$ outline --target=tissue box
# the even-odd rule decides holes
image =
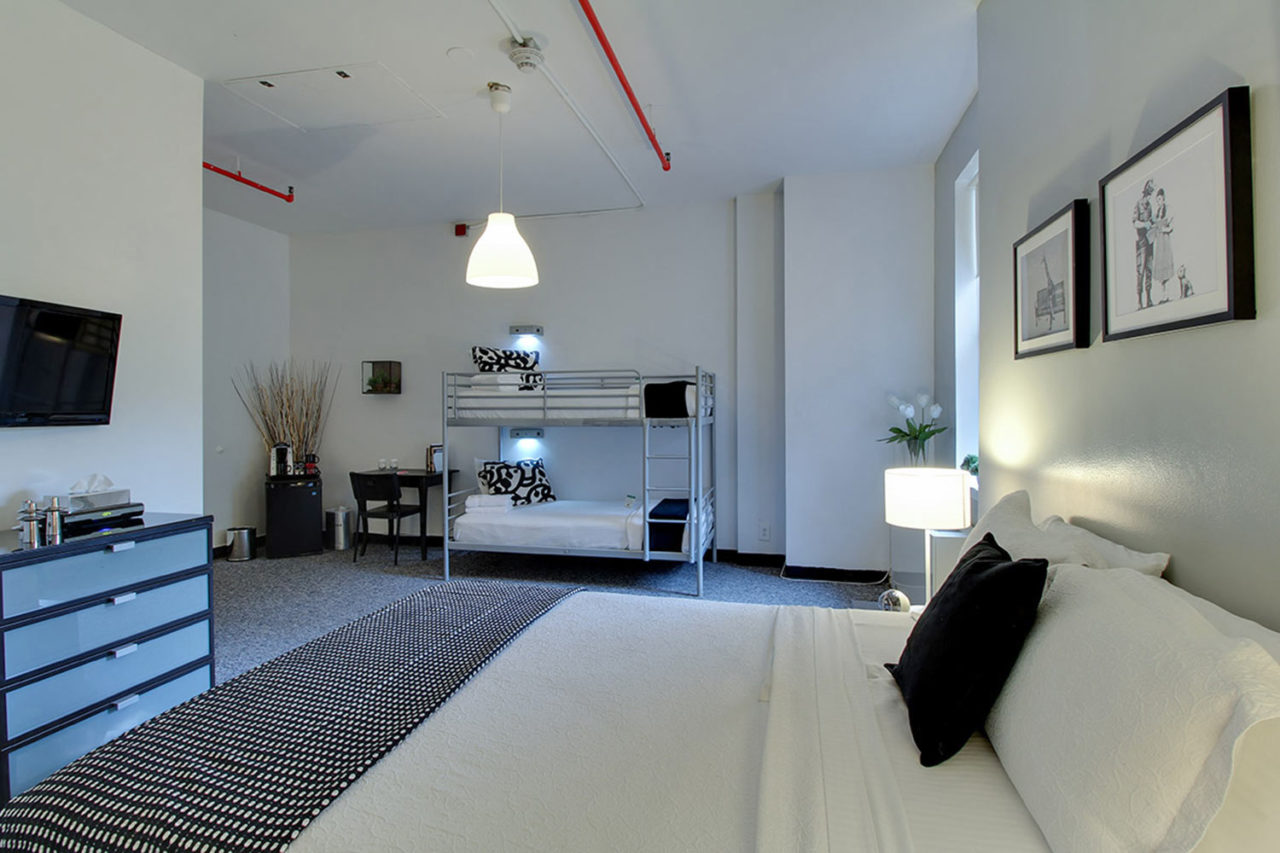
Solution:
[[[48,507],[52,501],[53,497],[57,497],[60,505],[74,511],[113,507],[131,502],[131,493],[129,489],[117,488],[112,488],[102,491],[80,494],[45,495],[42,506]]]

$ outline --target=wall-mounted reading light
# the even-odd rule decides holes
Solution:
[[[512,439],[540,439],[544,437],[544,432],[542,428],[511,428],[509,434]]]
[[[543,326],[534,324],[514,324],[509,326],[509,333],[517,338],[515,345],[517,349],[524,350],[539,349],[541,344],[540,339],[544,332]]]

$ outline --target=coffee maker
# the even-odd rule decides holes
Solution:
[[[293,467],[293,453],[292,446],[286,442],[278,442],[272,448],[270,452],[268,476],[279,477],[291,476],[294,472]]]

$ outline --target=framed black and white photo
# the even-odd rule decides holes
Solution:
[[[1015,359],[1073,348],[1087,347],[1089,342],[1089,211],[1087,199],[1076,199],[1014,243]]]
[[[1112,340],[1255,316],[1249,87],[1231,87],[1099,181],[1102,226],[1103,298],[1103,340]]]

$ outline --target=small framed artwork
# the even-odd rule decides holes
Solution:
[[[1231,87],[1099,181],[1103,246],[1103,337],[1106,341],[1255,316],[1250,110],[1249,87]]]
[[[1089,207],[1086,199],[1075,199],[1014,244],[1015,359],[1067,349],[1087,347],[1089,342]]]
[[[433,444],[428,447],[426,455],[426,469],[429,473],[442,472],[444,468],[444,444]]]

